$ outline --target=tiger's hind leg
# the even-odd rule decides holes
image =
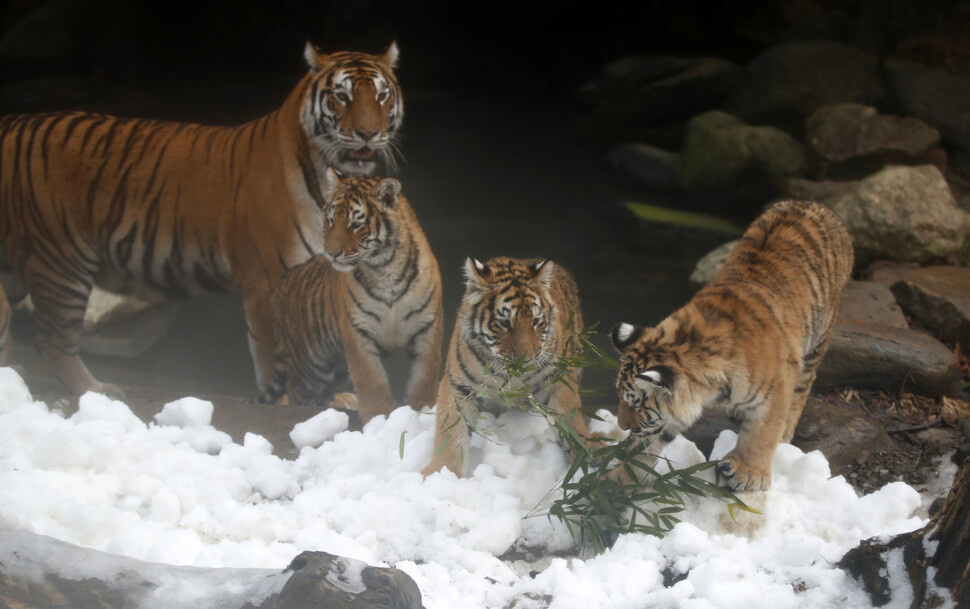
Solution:
[[[815,380],[818,366],[826,350],[827,340],[822,345],[815,348],[803,361],[788,412],[784,430],[781,441],[786,443],[791,441]]]
[[[89,390],[115,398],[123,396],[123,391],[116,385],[99,382],[90,372],[80,357],[80,341],[84,316],[92,286],[92,282],[73,278],[64,282],[62,275],[43,273],[28,273],[25,282],[34,304],[37,326],[36,343],[38,350],[48,361],[53,372],[64,386],[75,395],[81,395]]]

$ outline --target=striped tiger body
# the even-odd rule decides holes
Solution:
[[[272,373],[273,347],[270,293],[285,270],[323,251],[322,174],[329,165],[350,172],[370,172],[380,155],[393,162],[393,139],[402,119],[401,95],[392,70],[398,53],[395,45],[382,55],[345,52],[323,55],[308,43],[305,56],[311,68],[276,112],[240,126],[222,127],[122,118],[74,112],[11,116],[0,119],[0,247],[16,273],[25,283],[36,308],[38,346],[63,384],[76,395],[89,390],[118,394],[118,387],[98,382],[82,363],[78,349],[84,311],[93,285],[114,292],[179,298],[210,291],[237,290],[242,293],[258,387],[264,389]]]
[[[357,177],[340,178],[331,169],[324,174],[325,253],[288,272],[273,299],[278,345],[274,383],[263,401],[330,404],[336,391],[350,379],[357,395],[361,420],[390,413],[398,404],[391,392],[381,356],[405,348],[412,362],[406,393],[407,403],[415,407],[433,404],[440,367],[443,319],[441,299],[441,281],[437,262],[413,210],[401,192],[401,184],[393,178]]]
[[[513,390],[526,387],[536,400],[569,417],[573,427],[583,437],[589,436],[579,394],[574,389],[554,380],[553,360],[566,350],[570,331],[582,330],[583,319],[576,284],[566,270],[549,260],[498,257],[483,263],[470,257],[465,264],[466,290],[459,309],[449,348],[444,375],[438,388],[434,455],[422,474],[428,475],[444,467],[461,477],[468,446],[469,425],[481,410],[497,411],[503,407],[494,389],[505,382],[504,366],[512,361],[522,364],[526,372],[507,388]],[[570,372],[577,383],[580,379],[581,369],[574,369]]]
[[[772,456],[779,442],[790,441],[816,375],[816,369],[825,352],[844,289],[851,273],[854,259],[851,237],[836,214],[819,203],[785,201],[775,204],[751,224],[714,279],[681,308],[651,329],[623,323],[615,327],[611,337],[621,356],[617,385],[619,399],[618,420],[621,427],[644,439],[660,436],[655,452],[698,419],[706,407],[724,408],[741,423],[737,446],[717,466],[731,488],[742,491],[764,490],[770,485]]]

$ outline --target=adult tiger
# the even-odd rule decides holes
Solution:
[[[284,272],[323,251],[321,175],[330,165],[349,175],[373,172],[379,156],[393,166],[396,134],[404,117],[401,93],[393,71],[399,54],[395,43],[379,55],[354,52],[321,53],[308,43],[304,54],[310,69],[275,112],[240,126],[224,127],[123,118],[76,112],[10,116],[0,119],[0,247],[17,275],[25,282],[36,309],[37,345],[62,383],[76,395],[91,390],[117,395],[118,387],[97,381],[82,362],[78,349],[82,320],[92,285],[117,293],[156,292],[173,298],[229,289],[241,290],[259,390],[264,390],[272,374],[274,344],[269,295]]]
[[[650,329],[623,323],[615,327],[611,337],[621,356],[617,385],[619,398],[618,419],[620,426],[643,439],[659,437],[660,446],[650,446],[654,452],[691,426],[708,406],[723,408],[742,423],[736,447],[717,466],[733,490],[758,491],[770,487],[772,458],[779,442],[791,440],[826,348],[842,296],[854,264],[853,246],[848,231],[835,213],[819,203],[786,201],[774,204],[749,227],[714,279],[684,306]]]

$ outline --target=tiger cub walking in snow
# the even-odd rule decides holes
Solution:
[[[760,491],[770,486],[772,457],[779,442],[790,441],[816,375],[816,369],[825,352],[844,289],[852,271],[854,255],[850,235],[836,214],[819,203],[785,201],[773,205],[749,227],[714,279],[681,308],[652,329],[623,323],[615,327],[611,337],[621,356],[617,385],[619,398],[618,419],[620,427],[644,439],[659,437],[662,445],[650,447],[653,453],[692,425],[707,407],[723,407],[741,423],[737,446],[717,466],[732,490]]]
[[[483,263],[470,257],[465,264],[466,290],[459,308],[446,362],[446,368],[438,390],[434,451],[431,462],[421,471],[425,476],[446,467],[461,478],[468,449],[469,421],[473,422],[481,409],[495,410],[501,405],[494,389],[504,381],[503,366],[514,361],[525,366],[526,374],[506,389],[514,390],[526,386],[536,400],[569,417],[570,423],[581,437],[589,436],[577,389],[555,381],[553,360],[569,347],[569,332],[583,329],[583,322],[577,288],[567,271],[548,260],[534,259],[523,260],[501,257]],[[578,383],[582,369],[572,369],[569,374]],[[490,374],[500,377],[494,386],[486,383]]]
[[[342,178],[330,168],[323,177],[324,253],[286,273],[272,299],[278,344],[273,382],[262,401],[282,403],[313,403],[329,405],[349,377],[357,394],[360,418],[365,422],[376,415],[386,415],[398,406],[391,392],[381,356],[405,348],[412,362],[405,401],[415,407],[433,404],[440,366],[442,333],[441,281],[437,262],[413,210],[401,192],[401,184],[394,178],[360,177]]]

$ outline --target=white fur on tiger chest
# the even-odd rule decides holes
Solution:
[[[370,337],[386,352],[404,348],[418,332],[427,327],[436,314],[435,307],[421,306],[428,301],[429,292],[435,288],[431,282],[417,279],[410,290],[390,303],[371,297],[365,289],[358,284],[353,285],[350,291],[355,301],[361,304],[358,308],[351,308],[351,317],[354,327],[364,331]],[[390,300],[397,286],[390,286],[386,292],[376,292]]]

